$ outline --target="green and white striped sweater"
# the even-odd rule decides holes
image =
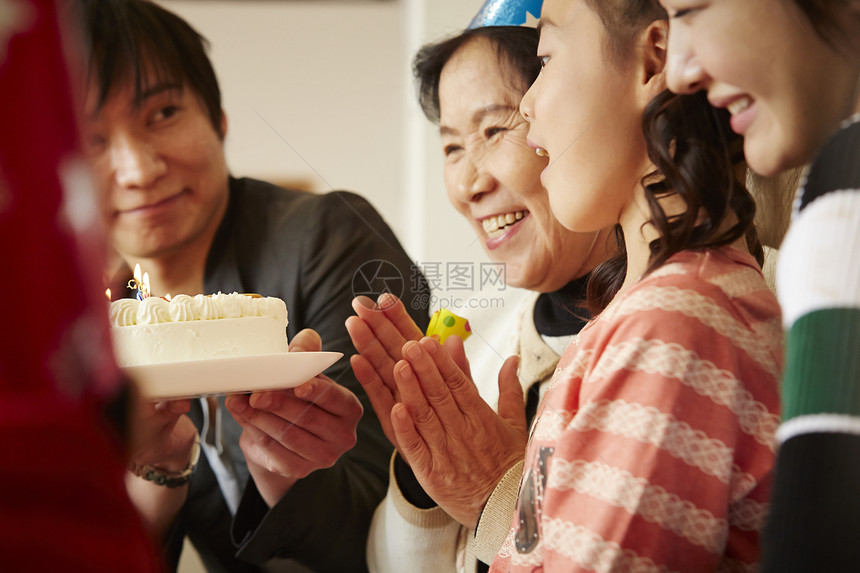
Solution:
[[[780,444],[770,521],[766,532],[763,572],[826,571],[860,571],[860,540],[857,525],[860,521],[860,114],[846,121],[839,132],[827,142],[812,165],[797,198],[792,222],[781,248],[777,272],[777,286],[787,334],[785,377],[783,383],[783,422],[777,436]]]

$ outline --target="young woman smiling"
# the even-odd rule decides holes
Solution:
[[[709,1],[660,0],[672,16],[668,56],[668,85],[678,93],[706,92],[709,102],[732,113],[731,128],[744,135],[744,148],[751,168],[765,175],[812,163],[798,193],[791,224],[780,251],[776,280],[787,333],[786,371],[782,391],[784,421],[778,433],[780,450],[762,568],[767,571],[854,571],[860,561],[860,549],[853,526],[860,515],[860,390],[860,208],[860,2],[853,0],[724,0]]]

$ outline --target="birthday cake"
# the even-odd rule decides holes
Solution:
[[[123,367],[287,352],[287,310],[284,301],[278,298],[253,295],[219,293],[214,295],[177,295],[169,301],[159,297],[115,300],[110,305],[111,330],[117,361]]]

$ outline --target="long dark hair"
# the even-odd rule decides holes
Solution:
[[[665,91],[650,102],[643,116],[643,128],[648,146],[649,157],[656,167],[662,180],[647,182],[643,181],[653,220],[662,236],[651,244],[651,257],[648,273],[663,264],[673,254],[684,249],[698,249],[728,245],[745,236],[748,247],[759,263],[763,263],[763,254],[753,223],[756,208],[754,200],[742,181],[737,167],[745,168],[741,138],[730,129],[728,111],[711,107],[704,92],[681,96]],[[684,213],[668,218],[659,206],[659,199],[671,195],[681,196],[687,206]],[[722,225],[733,214],[735,221],[728,229],[721,230]]]
[[[661,266],[673,255],[684,250],[714,248],[730,244],[742,237],[760,265],[763,261],[763,251],[754,226],[755,206],[754,199],[741,180],[738,171],[743,168],[742,141],[730,128],[728,112],[710,107],[704,92],[688,95],[676,95],[666,90],[650,102],[643,115],[642,124],[650,159],[657,169],[641,179],[651,216],[649,221],[657,230],[660,236],[650,243],[650,258],[646,274]],[[601,312],[618,292],[626,273],[626,253],[622,253],[596,268],[588,285],[588,306],[593,315]],[[680,213],[668,216],[659,202],[668,197],[680,197],[687,207]],[[616,227],[621,249],[623,245],[620,227]],[[724,222],[734,218],[733,224],[724,230]]]

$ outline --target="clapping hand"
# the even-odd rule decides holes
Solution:
[[[391,422],[401,454],[409,464],[422,487],[449,515],[466,526],[474,527],[487,500],[502,477],[513,465],[524,458],[527,441],[527,430],[522,390],[516,374],[518,359],[512,356],[504,364],[499,374],[499,410],[498,414],[481,398],[468,372],[461,338],[452,335],[443,347],[433,337],[407,342],[402,349],[403,359],[395,365],[393,373],[400,399],[391,409]]]
[[[274,506],[298,480],[317,470],[330,467],[357,442],[356,427],[364,411],[358,399],[352,392],[323,375],[319,375],[302,385],[292,389],[269,391],[227,397],[225,405],[243,429],[239,444],[247,461],[249,470],[262,497],[270,507]],[[321,350],[320,336],[312,330],[306,329],[297,334],[290,344],[289,350],[293,352]]]
[[[395,447],[399,449],[391,423],[391,408],[400,400],[393,374],[395,364],[402,358],[401,349],[406,341],[422,339],[423,334],[414,322],[399,299],[391,294],[382,294],[377,303],[366,297],[356,297],[352,304],[357,316],[349,317],[346,322],[346,328],[358,353],[351,358],[351,365],[357,379],[365,390],[377,415],[386,436]]]

